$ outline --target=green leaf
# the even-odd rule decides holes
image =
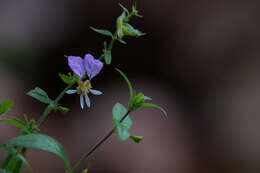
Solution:
[[[10,117],[9,119],[0,119],[0,122],[4,122],[9,123],[19,128],[22,128],[26,126],[26,123],[14,117]]]
[[[104,57],[106,64],[111,64],[112,54],[111,56],[111,51],[105,50],[104,53]]]
[[[145,101],[146,100],[151,100],[153,99],[147,96],[143,96],[143,100]]]
[[[68,170],[70,169],[70,165],[68,157],[66,152],[62,145],[54,139],[46,135],[40,134],[30,134],[28,135],[27,135],[16,137],[10,140],[8,143],[12,145],[25,147],[26,148],[32,148],[39,149],[50,152],[55,154],[64,160],[65,166],[66,166],[66,170]]]
[[[88,173],[88,169],[87,168],[83,170],[82,173]]]
[[[28,95],[32,97],[41,102],[48,104],[54,101],[52,100],[48,97],[47,93],[38,87],[37,87],[34,89],[29,91],[27,94]]]
[[[128,44],[123,40],[121,39],[117,39],[120,43],[124,44]]]
[[[12,173],[8,171],[8,170],[0,168],[0,173]]]
[[[131,128],[132,124],[132,120],[131,120],[129,115],[121,122],[120,122],[125,115],[126,115],[127,111],[125,107],[121,104],[120,103],[116,103],[114,106],[112,111],[113,115],[113,121],[117,128],[118,133],[121,140],[125,140],[129,138],[131,134],[130,135],[129,129]]]
[[[140,136],[131,135],[130,137],[134,142],[139,143],[144,139],[142,138],[144,137]]]
[[[123,28],[123,34],[129,36],[139,37],[140,36],[145,35],[145,33],[143,33],[137,29],[134,28],[134,27],[127,23],[124,23]]]
[[[13,101],[12,100],[8,100],[3,102],[0,104],[0,115],[4,113],[8,110],[9,110],[12,105],[13,105]]]
[[[132,99],[133,99],[134,95],[133,89],[131,84],[127,77],[126,76],[122,71],[117,68],[115,68],[121,75],[125,80],[129,88],[130,96],[130,103]]]
[[[62,113],[66,113],[71,109],[66,107],[60,106],[59,105],[58,110],[61,111]]]
[[[22,154],[21,154],[15,149],[11,146],[6,144],[1,144],[0,147],[7,151],[12,155],[16,157],[24,163],[26,167],[31,171],[29,172],[33,172],[31,167],[30,165]]]
[[[59,73],[59,75],[63,82],[67,84],[72,84],[73,82],[73,77],[63,74]]]
[[[141,107],[152,107],[158,109],[166,116],[167,116],[167,112],[161,107],[157,105],[150,103],[142,103]]]
[[[103,35],[104,35],[108,36],[113,37],[113,35],[110,31],[101,29],[97,29],[93,27],[90,27],[92,30]]]
[[[128,9],[123,6],[123,5],[119,3],[119,5],[128,15],[129,13]]]

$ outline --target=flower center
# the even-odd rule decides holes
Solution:
[[[85,94],[89,93],[89,92],[92,87],[90,81],[86,80],[88,81],[82,82],[84,81],[80,81],[78,82],[77,93],[80,94]]]

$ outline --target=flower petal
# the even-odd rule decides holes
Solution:
[[[84,98],[82,94],[80,96],[80,103],[82,110],[84,107]]]
[[[68,64],[72,71],[76,73],[81,79],[85,73],[84,63],[82,58],[78,56],[68,56]]]
[[[86,71],[89,78],[91,79],[97,75],[101,70],[103,66],[103,63],[100,61],[96,59],[90,54],[86,54],[84,58],[84,66]]]
[[[78,91],[76,90],[67,90],[66,93],[69,94],[74,94]]]
[[[90,92],[94,95],[101,95],[103,93],[101,91],[90,89]]]
[[[85,101],[87,106],[90,107],[90,100],[87,94],[85,94]]]

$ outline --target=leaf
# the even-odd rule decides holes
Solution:
[[[90,27],[92,30],[103,35],[104,35],[108,36],[113,37],[113,35],[110,31],[101,29],[97,29],[93,27]]]
[[[34,89],[29,91],[27,94],[28,95],[32,97],[41,102],[48,104],[54,101],[52,100],[48,97],[47,93],[38,87],[37,87]]]
[[[128,9],[123,6],[123,5],[119,3],[119,5],[128,15],[129,13]]]
[[[31,167],[30,165],[22,154],[21,154],[15,149],[11,146],[6,144],[1,144],[0,147],[7,151],[12,155],[16,157],[24,163],[26,167],[31,171],[29,172],[33,172]]]
[[[130,96],[130,103],[132,99],[133,99],[134,95],[133,89],[131,84],[127,77],[126,76],[122,71],[117,68],[115,68],[121,75],[125,80],[129,88]]]
[[[150,103],[144,103],[140,106],[143,107],[152,107],[158,109],[166,116],[167,116],[167,112],[161,107],[157,105]]]
[[[0,122],[4,122],[9,123],[19,128],[22,128],[26,126],[26,123],[14,117],[10,117],[9,119],[0,119]]]
[[[106,64],[111,64],[112,54],[111,56],[111,51],[105,50],[104,53],[104,57]]]
[[[12,105],[13,105],[13,101],[12,100],[8,100],[3,102],[0,104],[0,115],[4,113],[8,110],[9,110]]]
[[[66,152],[62,145],[54,139],[46,135],[40,134],[30,134],[28,135],[27,135],[16,137],[10,140],[8,143],[12,145],[21,146],[27,148],[32,148],[39,149],[50,152],[55,154],[64,160],[65,166],[66,166],[66,170],[68,170],[70,169],[70,165],[68,157]]]
[[[59,106],[58,109],[60,111],[65,114],[70,110],[70,108],[64,107],[63,106]]]
[[[123,31],[123,19],[122,15],[125,13],[123,11],[123,14],[117,18],[117,31],[116,32],[119,39],[120,39],[124,36]]]
[[[83,170],[82,173],[88,173],[88,169],[87,168]]]
[[[0,168],[0,173],[12,173],[10,172],[5,169]]]
[[[147,96],[143,96],[143,100],[145,101],[146,100],[151,100],[153,99]]]
[[[113,121],[117,128],[118,133],[121,140],[125,140],[129,138],[131,134],[130,135],[129,129],[130,129],[132,124],[132,120],[131,120],[129,115],[121,122],[120,122],[122,118],[126,115],[127,111],[125,107],[121,104],[120,103],[116,103],[114,106],[112,111],[113,115]]]
[[[63,82],[67,84],[72,84],[73,82],[73,77],[71,77],[67,75],[59,73],[59,75]]]
[[[140,136],[131,135],[130,137],[134,142],[139,143],[144,139],[142,138],[144,137]]]
[[[124,44],[128,44],[123,40],[121,39],[117,39],[120,43]]]
[[[123,28],[123,34],[125,35],[137,37],[144,35],[146,34],[144,33],[143,33],[137,29],[134,28],[134,27],[127,23],[124,23]]]

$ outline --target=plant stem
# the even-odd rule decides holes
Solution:
[[[116,36],[117,32],[115,32],[109,44],[108,50],[111,52],[115,41],[116,41]],[[104,58],[104,54],[102,54],[98,59],[98,60],[102,60]]]
[[[52,110],[53,110],[53,107],[50,105],[48,105],[45,109],[42,115],[38,121],[38,123],[37,121],[38,128],[41,124]],[[54,104],[57,105],[58,103],[64,95],[68,89],[69,89],[73,86],[75,82],[74,82],[70,84],[58,95],[59,96],[55,99]]]
[[[84,154],[83,155],[80,159],[71,170],[69,173],[75,173],[79,168],[82,163],[94,152],[110,137],[116,130],[116,127],[113,128],[113,129],[109,131],[107,135],[101,139],[98,143],[91,148],[90,151],[89,151]],[[129,109],[126,114],[121,118],[120,122],[121,122],[127,117],[130,112]]]

